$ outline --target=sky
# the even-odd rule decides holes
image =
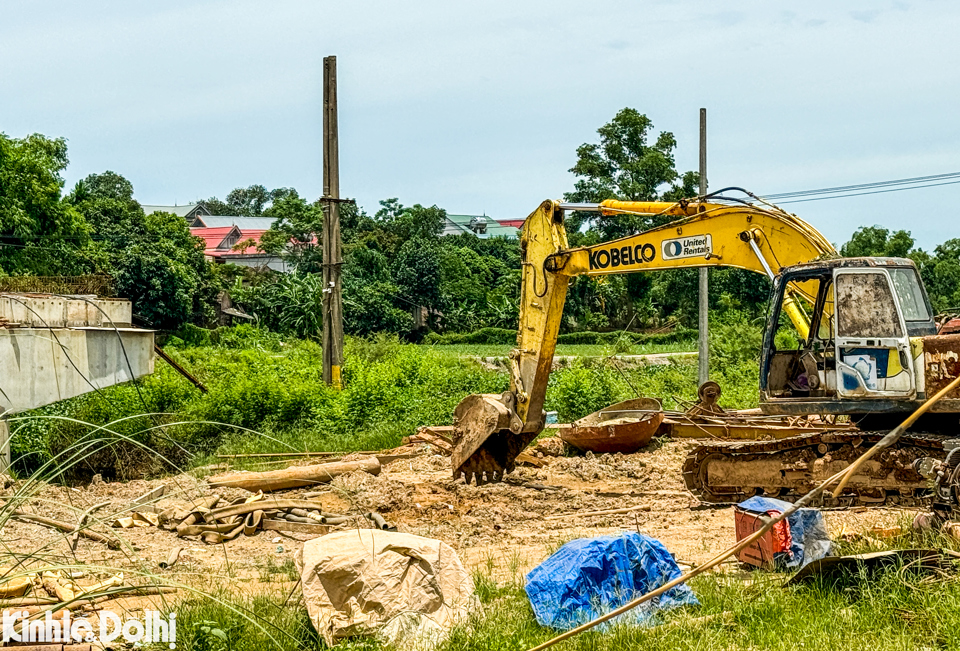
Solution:
[[[708,110],[708,176],[711,189],[735,185],[767,194],[960,171],[960,65],[960,3],[946,1],[767,1],[652,0],[420,2],[298,0],[158,2],[101,1],[59,2],[4,0],[0,21],[0,130],[13,138],[36,132],[68,139],[71,163],[65,173],[67,188],[90,173],[114,170],[131,180],[140,203],[166,205],[225,195],[238,186],[294,187],[310,200],[322,194],[322,59],[337,55],[341,192],[372,213],[383,198],[440,206],[455,214],[486,214],[499,219],[525,217],[542,201],[572,190],[576,147],[597,140],[596,130],[624,107],[634,107],[677,138],[677,169],[697,169],[699,108]],[[863,224],[909,230],[926,250],[960,233],[956,216],[960,184],[937,188],[786,205],[839,245]]]

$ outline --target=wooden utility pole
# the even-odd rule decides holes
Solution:
[[[343,349],[342,294],[341,277],[342,255],[339,213],[340,194],[339,190],[336,56],[324,57],[323,118],[323,185],[324,215],[322,248],[323,262],[323,327],[322,358],[324,382],[339,389],[341,385],[341,369]]]
[[[709,342],[708,319],[708,267],[699,267],[699,320],[698,355],[698,383],[702,385],[709,380]],[[701,107],[700,112],[699,170],[700,180],[699,195],[705,197],[707,190],[706,157],[707,153],[706,146],[706,109]]]

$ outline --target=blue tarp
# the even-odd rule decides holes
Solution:
[[[803,508],[787,518],[792,541],[789,553],[785,552],[775,554],[774,561],[780,567],[792,569],[801,567],[830,554],[832,550],[832,543],[827,533],[822,513],[816,509]],[[786,501],[762,497],[753,497],[738,504],[739,508],[754,513],[765,514],[771,511],[783,512],[792,505]]]
[[[561,630],[568,630],[585,623],[659,587],[681,575],[681,571],[672,556],[660,541],[639,533],[625,532],[618,535],[576,540],[566,544],[527,575],[525,589],[539,624]],[[682,583],[653,601],[647,602],[607,623],[648,623],[655,611],[698,602],[690,588]]]

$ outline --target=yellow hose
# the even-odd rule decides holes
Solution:
[[[840,482],[834,493],[839,495],[849,479],[863,463],[878,451],[894,444],[910,426],[934,404],[960,385],[960,375],[947,386],[925,402],[900,425],[886,435],[874,446],[869,449],[851,465],[826,480],[801,498],[782,513],[770,520],[761,528],[754,533],[699,567],[666,584],[655,590],[645,594],[608,613],[528,650],[541,651],[631,610],[641,604],[663,594],[671,589],[716,566],[732,555],[748,546],[772,529],[777,524],[808,504],[823,493],[835,480]]]

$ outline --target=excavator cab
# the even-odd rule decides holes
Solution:
[[[912,260],[897,258],[849,258],[815,262],[784,268],[775,280],[761,363],[761,407],[770,414],[862,413],[903,411],[903,401],[917,399],[918,393],[916,369],[920,350],[911,344],[911,338],[937,333],[931,307]],[[784,305],[798,296],[801,310],[810,317],[807,332],[783,332],[793,324],[782,316]],[[790,292],[788,288],[802,286],[803,292]]]

